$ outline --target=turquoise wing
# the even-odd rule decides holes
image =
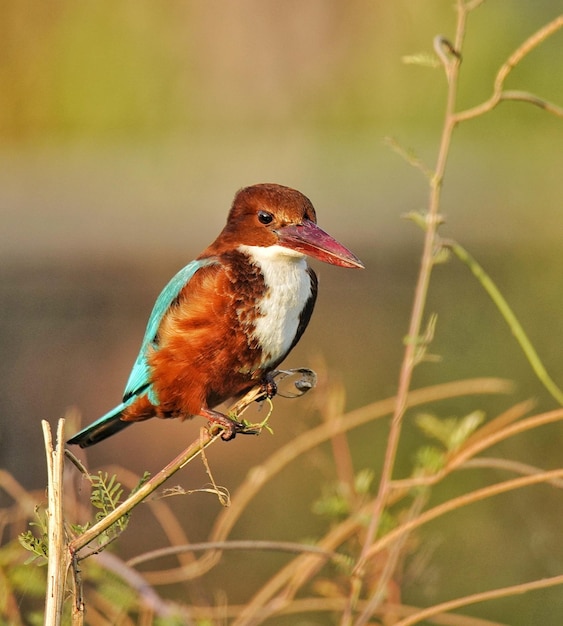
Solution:
[[[153,405],[158,405],[158,399],[151,385],[149,364],[146,357],[149,351],[158,348],[157,337],[159,326],[164,316],[183,288],[200,268],[216,263],[214,258],[199,260],[194,260],[177,273],[164,288],[158,297],[149,318],[142,344],[126,385],[123,399],[125,403],[133,396],[137,396],[146,391],[150,400]]]

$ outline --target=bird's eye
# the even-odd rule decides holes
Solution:
[[[264,211],[259,211],[258,214],[258,219],[260,223],[265,225],[270,224],[273,220],[273,216],[271,213]]]

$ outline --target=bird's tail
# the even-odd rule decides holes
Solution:
[[[122,412],[131,404],[130,400],[119,405],[82,430],[70,439],[68,440],[67,444],[76,444],[83,448],[93,445],[122,430],[133,423],[121,420]]]

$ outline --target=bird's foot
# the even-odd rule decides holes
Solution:
[[[217,428],[221,430],[221,439],[225,441],[229,441],[235,438],[236,434],[245,434],[245,424],[237,421],[217,411],[209,409],[202,409],[201,415],[209,420],[210,432],[214,435]]]
[[[261,391],[260,395],[256,401],[261,401],[265,398],[272,399],[277,393],[278,389],[277,384],[274,379],[274,375],[271,371],[264,376],[261,385]]]

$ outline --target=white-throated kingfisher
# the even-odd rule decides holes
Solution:
[[[122,403],[74,436],[67,442],[84,447],[97,443],[134,422],[154,417],[183,419],[198,415],[223,428],[222,438],[229,441],[242,426],[214,408],[228,399],[239,397],[256,385],[263,385],[269,396],[275,395],[275,384],[270,374],[283,360],[300,339],[311,317],[317,294],[317,277],[306,261],[306,255],[334,265],[361,269],[363,265],[357,257],[316,225],[316,213],[310,200],[296,190],[276,184],[259,184],[242,189],[236,194],[225,227],[216,240],[198,257],[177,273],[159,295],[150,316],[142,344],[125,389]]]

